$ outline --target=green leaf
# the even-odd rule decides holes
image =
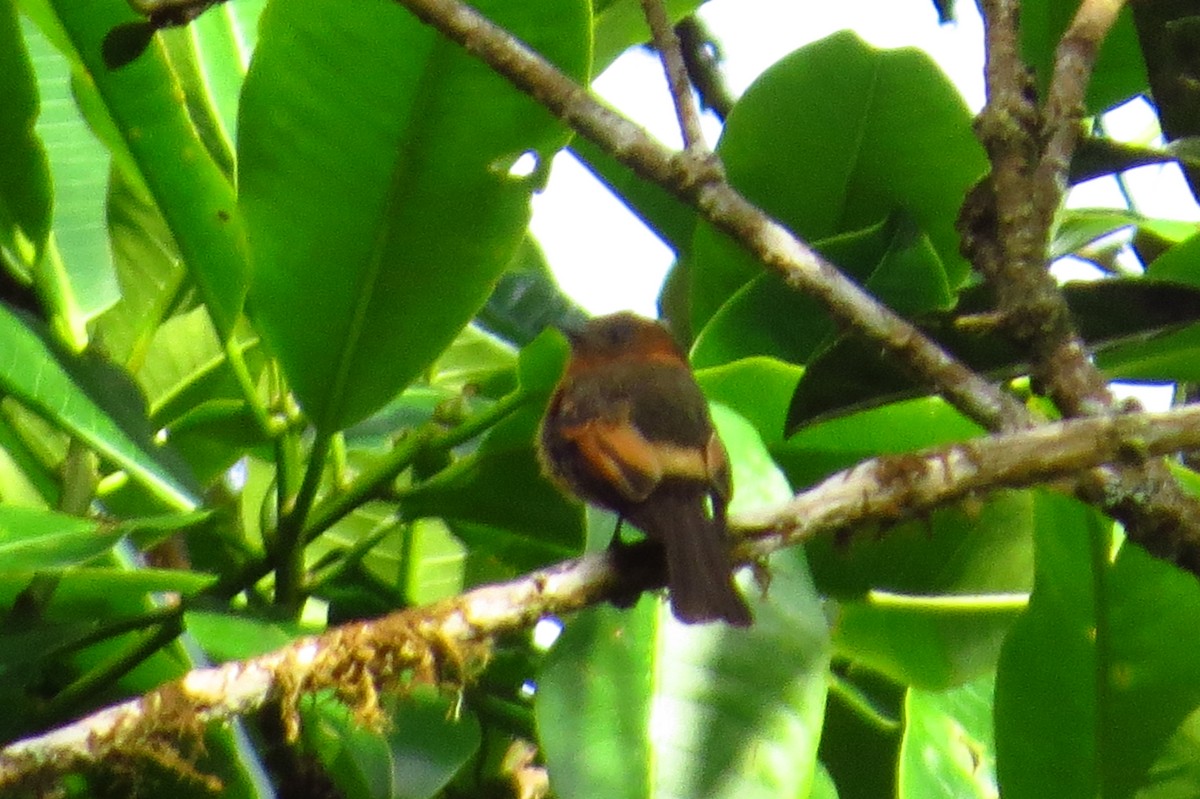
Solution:
[[[693,362],[699,366],[715,365],[750,356],[768,356],[799,364],[807,363],[833,340],[840,330],[819,302],[788,287],[780,276],[766,272],[749,280],[718,310],[698,336],[692,351]],[[948,308],[953,302],[941,261],[926,236],[918,231],[904,214],[892,214],[885,223],[818,243],[818,249],[844,268],[848,274],[859,281],[879,299],[899,313],[908,315]]]
[[[60,340],[75,350],[87,343],[86,323],[114,302],[118,294],[104,221],[109,155],[88,129],[74,100],[72,66],[33,25],[25,23],[24,28],[38,79],[41,107],[36,130],[45,144],[53,183],[52,236],[37,261],[29,263],[41,295],[48,304],[51,321]]]
[[[347,796],[387,799],[426,799],[437,795],[481,745],[480,725],[473,715],[456,712],[448,700],[427,691],[416,691],[399,698],[389,698],[383,703],[390,716],[389,730],[382,734],[364,728],[346,707],[326,698],[301,708],[305,742],[319,757],[336,786]]]
[[[1200,795],[1200,760],[1195,755],[1200,749],[1200,710],[1195,710],[1188,716],[1163,747],[1147,774],[1144,786],[1137,794],[1138,799],[1175,799]]]
[[[431,367],[429,381],[432,386],[453,393],[475,390],[481,385],[491,385],[494,380],[511,386],[518,355],[509,344],[473,324],[462,329],[456,338]]]
[[[832,686],[827,699],[819,756],[836,783],[839,796],[845,799],[872,799],[895,796],[897,789],[897,768],[901,739],[900,711],[904,697],[903,691],[868,672],[854,671],[854,683],[844,675],[844,669],[837,669],[830,677]],[[869,683],[874,695],[867,697],[858,683]]]
[[[819,602],[808,579],[802,557],[793,552],[774,558],[770,599],[752,603],[756,622],[748,631],[735,631],[720,625],[684,626],[669,618],[665,603],[647,596],[631,612],[595,607],[568,621],[538,680],[535,713],[553,791],[560,797],[763,796],[806,796],[813,785],[828,662],[827,633]]]
[[[188,611],[185,615],[185,627],[209,657],[219,662],[252,658],[286,646],[301,634],[317,632],[305,629],[296,623],[274,621],[270,622],[245,616],[207,611]]]
[[[792,490],[786,478],[770,455],[760,435],[752,423],[732,409],[713,402],[710,408],[714,424],[729,454],[734,492],[729,508],[731,514],[754,510],[784,502],[792,497]]]
[[[1178,282],[1193,286],[1200,286],[1200,233],[1196,233],[1172,247],[1147,266],[1146,276],[1161,280]]]
[[[50,176],[45,152],[33,129],[39,110],[39,93],[29,56],[23,40],[15,3],[7,2],[0,9],[0,75],[6,76],[0,83],[0,106],[6,110],[0,117],[0,171],[5,177],[0,184],[0,257],[28,279],[33,264],[39,261],[49,235],[51,200]]]
[[[918,596],[1007,594],[1027,592],[1031,588],[1033,551],[1034,501],[1027,491],[999,491],[983,502],[966,502],[934,511],[930,518],[894,526],[881,538],[865,532],[851,537],[843,546],[826,537],[811,542],[807,548],[815,580],[824,593],[843,598],[861,598],[873,589]],[[942,614],[953,619],[954,609],[932,607],[925,610],[931,616]],[[983,599],[977,605],[982,612],[990,613],[994,608]],[[971,612],[969,605],[959,611]]]
[[[273,3],[264,13],[258,47],[245,87],[239,124],[239,182],[254,263],[252,295],[256,320],[310,418],[321,431],[334,432],[370,415],[423,371],[483,304],[524,236],[535,181],[508,172],[518,156],[529,151],[545,163],[568,138],[566,130],[543,110],[479,62],[396,5],[378,0],[348,6],[335,0]],[[589,5],[580,0],[507,3],[491,0],[479,9],[577,77],[586,70]],[[330,147],[329,142],[354,142],[353,146]]]
[[[239,95],[257,36],[257,20],[267,0],[244,0],[238,3],[220,3],[185,27],[160,30],[158,36],[186,97],[188,111],[210,155],[228,176],[232,177]]]
[[[27,0],[24,7],[57,48],[67,57],[75,74],[89,76],[78,96],[87,118],[126,176],[146,186],[172,231],[190,273],[199,287],[222,335],[231,331],[242,308],[247,264],[244,239],[231,183],[208,154],[183,104],[178,101],[182,91],[161,46],[155,40],[141,56],[120,69],[110,69],[103,59],[102,42],[108,31],[135,18],[125,0],[97,0],[83,4],[69,0]]]
[[[1110,379],[1156,382],[1193,382],[1200,380],[1200,325],[1193,325],[1181,330],[1167,333],[1148,341],[1134,341],[1116,346],[1096,354],[1095,362]]]
[[[1032,499],[1024,492],[1000,492],[983,504],[938,509],[929,519],[896,526],[880,536],[863,529],[841,544],[825,538],[809,543],[808,550],[815,578],[823,593],[842,598],[838,606],[834,643],[839,655],[903,684],[936,690],[958,685],[994,669],[1004,636],[1023,607],[1032,576]]]
[[[1132,228],[1152,234],[1160,241],[1177,244],[1196,232],[1196,223],[1150,218],[1129,209],[1077,208],[1062,210],[1056,220],[1054,236],[1050,246],[1050,259],[1057,259],[1076,252],[1085,246],[1102,237],[1120,230]]]
[[[158,425],[168,424],[207,402],[218,400],[244,401],[244,397],[229,368],[224,349],[208,315],[202,307],[170,318],[157,329],[147,348],[145,362],[135,375],[147,397],[150,414]],[[262,367],[261,353],[256,352],[258,341],[243,334],[235,344],[251,364],[252,376]]]
[[[813,785],[808,799],[838,799],[839,796],[837,788],[831,775],[822,763],[818,762]]]
[[[982,429],[939,398],[934,397],[900,402],[823,421],[802,429],[781,444],[773,445],[772,452],[794,486],[807,486],[843,468],[847,468],[864,459],[884,454],[899,454],[971,438],[980,434]]]
[[[962,686],[942,692],[932,692],[914,688],[908,690],[905,702],[905,727],[899,763],[899,789],[897,795],[901,799],[991,799],[999,794],[995,774],[995,752],[993,742],[992,696],[995,678],[989,674]]]
[[[1147,91],[1146,69],[1129,8],[1123,8],[1116,22],[1103,39],[1087,89],[1087,112],[1091,114],[1109,109],[1136,95]],[[1027,5],[1021,9],[1020,26],[1022,54],[1032,70],[1038,86],[1038,94],[1044,98],[1052,78],[1055,53],[1062,35],[1066,30],[1080,4],[1077,0],[1054,0]]]
[[[110,177],[108,203],[108,227],[121,298],[94,321],[93,330],[98,346],[112,359],[136,371],[144,362],[147,349],[156,330],[187,295],[191,284],[174,238],[153,200],[119,170],[114,170]]]
[[[46,601],[44,611],[56,616],[82,618],[90,621],[143,607],[148,594],[170,592],[186,595],[194,594],[212,585],[216,580],[215,576],[196,571],[140,568],[135,570],[109,566],[72,566],[62,570],[40,569],[36,572],[5,572],[0,579],[0,607],[11,607],[17,597],[35,582],[43,581],[54,587]]]
[[[90,520],[47,511],[6,506],[0,506],[0,568],[7,572],[59,567],[83,562],[111,548],[125,533],[120,529]]]
[[[986,157],[971,131],[971,116],[955,89],[925,54],[915,50],[875,50],[850,33],[839,33],[794,52],[765,72],[737,103],[728,119],[718,149],[733,185],[803,238],[816,241],[875,225],[900,210],[913,220],[943,264],[948,286],[958,287],[970,270],[960,253],[954,222],[965,192],[986,172]],[[693,326],[703,325],[742,284],[761,271],[761,267],[710,225],[698,225],[691,252]]]
[[[1036,532],[1037,560],[1035,588],[1027,611],[1015,626],[1004,648],[997,677],[995,709],[999,780],[1005,797],[1084,796],[1128,797],[1172,775],[1153,771],[1160,757],[1179,757],[1165,748],[1200,704],[1200,655],[1189,641],[1200,620],[1200,588],[1193,577],[1125,542],[1112,556],[1112,523],[1090,509],[1064,496],[1039,494]],[[1196,755],[1192,751],[1189,768],[1195,769]]]
[[[1024,594],[1003,594],[995,596],[930,596],[892,595],[873,591],[868,602],[840,602],[835,635],[835,652],[860,667],[868,668],[902,684],[932,691],[945,690],[994,671],[1005,636],[1024,606]]]
[[[1185,284],[1155,279],[1127,278],[1067,283],[1062,289],[1077,329],[1108,373],[1116,377],[1151,378],[1163,371],[1158,359],[1190,369],[1188,329],[1177,330],[1200,319],[1200,292]],[[846,336],[812,361],[798,384],[788,415],[788,430],[842,414],[923,393],[924,389],[878,347],[858,337]],[[917,326],[974,370],[1001,379],[1012,379],[1027,369],[1027,355],[993,325],[976,323],[991,311],[991,293],[981,288],[964,291],[956,308],[952,313],[923,315]],[[1185,379],[1168,373],[1159,379]]]
[[[781,442],[787,406],[803,369],[769,358],[749,358],[713,368],[698,370],[695,377],[710,401],[726,405],[749,421],[766,444],[772,446]]]
[[[465,587],[464,568],[468,554],[460,540],[455,537],[451,528],[434,518],[414,521],[411,526],[411,545],[407,553],[410,561],[407,565],[407,574],[403,575],[407,598],[413,605],[422,605],[449,598],[461,593]]]
[[[148,450],[149,441],[136,441],[79,386],[44,340],[12,313],[0,306],[0,386],[55,424],[68,431],[117,464],[161,501],[174,508],[188,510],[193,509],[198,502],[190,491],[164,468]],[[128,408],[128,412],[135,413],[140,409]]]
[[[569,353],[569,344],[560,332],[553,330],[546,330],[520,351],[518,363],[518,378],[521,388],[535,405],[544,408],[554,387],[562,375]]]

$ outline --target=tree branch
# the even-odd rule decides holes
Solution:
[[[1052,227],[1066,187],[1072,154],[1079,140],[1086,91],[1099,47],[1123,4],[1122,0],[1084,0],[1057,48],[1053,78],[1044,107],[1039,109],[1029,73],[1019,56],[1018,7],[1016,0],[987,0],[981,4],[986,30],[988,103],[976,122],[977,132],[989,155],[993,171],[969,195],[959,220],[964,252],[993,288],[998,310],[1009,335],[1029,351],[1034,387],[1051,398],[1064,415],[1074,417],[1113,413],[1116,404],[1103,375],[1090,361],[1061,289],[1047,268]],[[1090,476],[1078,486],[1080,495],[1099,505],[1124,523],[1131,538],[1158,556],[1168,558],[1200,574],[1200,502],[1182,490],[1162,461],[1149,461]]]
[[[204,724],[243,715],[279,701],[287,735],[298,734],[297,704],[301,698],[327,689],[348,705],[363,723],[380,724],[379,694],[418,683],[458,686],[471,679],[499,635],[528,628],[542,617],[566,614],[613,597],[662,584],[662,566],[644,545],[632,557],[653,567],[631,577],[619,561],[631,556],[608,552],[580,557],[505,583],[484,586],[427,607],[404,610],[375,621],[351,623],[318,636],[304,638],[265,656],[195,671],[142,697],[107,708],[59,729],[9,745],[0,752],[0,793],[44,784],[63,774],[91,766],[110,758],[164,757],[165,748],[198,735]],[[946,503],[1005,487],[1024,487],[1087,470],[1200,447],[1200,405],[1190,405],[1161,414],[1138,413],[1068,421],[1004,435],[986,437],[915,454],[876,458],[830,477],[783,506],[737,517],[737,558],[744,563],[823,534],[920,516]]]
[[[685,149],[704,156],[710,152],[706,144],[697,107],[692,94],[688,72],[681,50],[680,41],[669,21],[663,0],[641,0],[644,14],[652,34],[654,45],[659,54],[679,123]]]

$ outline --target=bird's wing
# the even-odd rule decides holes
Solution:
[[[588,466],[603,482],[617,489],[623,497],[632,502],[644,501],[665,477],[691,479],[704,483],[710,482],[713,468],[709,462],[711,457],[708,451],[662,441],[650,441],[625,419],[593,419],[562,429],[562,436],[573,443]],[[728,483],[728,463],[722,459],[724,466],[716,465],[717,470],[724,469],[726,487]],[[718,439],[716,445],[723,459],[724,451]]]

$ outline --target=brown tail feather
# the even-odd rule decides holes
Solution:
[[[722,620],[734,626],[749,626],[752,621],[750,610],[732,582],[732,565],[723,520],[711,518],[705,511],[706,495],[702,486],[663,484],[631,513],[627,514],[628,520],[664,546],[667,562],[670,599],[674,615],[686,624]]]

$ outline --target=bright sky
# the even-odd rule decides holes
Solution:
[[[739,96],[764,69],[799,46],[845,28],[852,28],[867,41],[879,47],[916,46],[929,53],[955,83],[971,108],[977,111],[984,104],[982,26],[973,2],[962,0],[956,4],[958,22],[940,27],[931,0],[841,0],[835,3],[812,0],[710,0],[701,14],[722,45],[727,83]],[[669,250],[569,155],[560,155],[555,161],[547,190],[534,198],[533,231],[541,243],[562,287],[589,311],[598,314],[627,308],[655,317],[657,294],[673,256]],[[594,82],[594,89],[606,100],[670,145],[679,146],[680,138],[658,58],[643,50],[627,53]],[[1143,213],[1178,219],[1200,219],[1200,213],[1173,165],[1146,167],[1126,174]],[[1145,104],[1105,117],[1110,133],[1126,140],[1141,139],[1154,123]],[[1069,201],[1072,206],[1122,205],[1114,179],[1108,178],[1075,189]],[[1175,172],[1175,191],[1163,191],[1161,171]],[[715,145],[720,131],[716,119],[708,117],[709,145]],[[1152,191],[1137,192],[1138,185],[1152,185]]]

